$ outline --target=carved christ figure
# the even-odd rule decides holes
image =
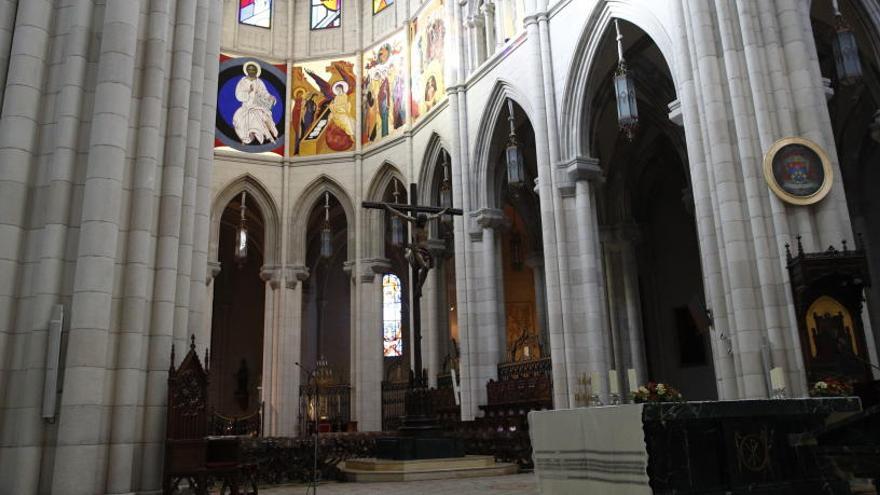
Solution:
[[[406,214],[386,204],[386,209],[392,214],[414,225],[413,242],[406,245],[406,249],[405,256],[410,265],[416,268],[418,278],[415,288],[415,294],[418,298],[421,294],[421,290],[429,272],[434,266],[433,259],[428,248],[428,223],[446,214],[448,209],[444,209],[437,213],[433,214],[417,213],[415,217]]]

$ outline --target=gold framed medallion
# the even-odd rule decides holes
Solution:
[[[771,190],[782,200],[792,205],[810,205],[821,201],[831,189],[833,180],[833,173],[828,156],[819,145],[807,139],[796,137],[788,137],[776,141],[764,156],[763,170],[765,178]]]

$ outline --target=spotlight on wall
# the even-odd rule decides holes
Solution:
[[[615,24],[619,63],[614,75],[613,82],[617,105],[619,129],[624,133],[627,139],[631,141],[633,138],[638,126],[638,113],[636,93],[633,81],[629,74],[628,68],[626,64],[623,52],[623,37],[620,31],[618,20],[615,18]]]

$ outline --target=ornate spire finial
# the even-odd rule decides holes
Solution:
[[[786,257],[787,262],[789,262],[793,259],[792,258],[790,250],[790,245],[787,241],[784,246],[785,247]]]
[[[195,350],[195,337],[193,333],[191,336],[190,350],[193,351]]]
[[[797,239],[798,255],[800,257],[804,255],[804,252],[802,242],[802,236],[798,235],[796,239]]]
[[[842,242],[842,248],[843,252],[847,252],[848,250],[847,244],[847,240],[845,239],[843,239]]]
[[[170,370],[172,371],[174,370],[175,358],[175,347],[173,343],[172,344],[171,348],[170,365]]]

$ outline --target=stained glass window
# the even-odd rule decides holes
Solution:
[[[394,3],[394,0],[372,0],[373,10],[373,15],[377,14],[381,12]]]
[[[239,17],[239,23],[265,28],[271,28],[271,14],[272,0],[240,0]]]
[[[315,30],[338,27],[341,25],[341,10],[342,0],[311,0],[310,28]]]
[[[393,357],[402,356],[403,352],[403,344],[401,323],[402,317],[401,294],[401,282],[398,276],[391,274],[385,274],[382,279],[383,297],[383,353],[385,357]]]

